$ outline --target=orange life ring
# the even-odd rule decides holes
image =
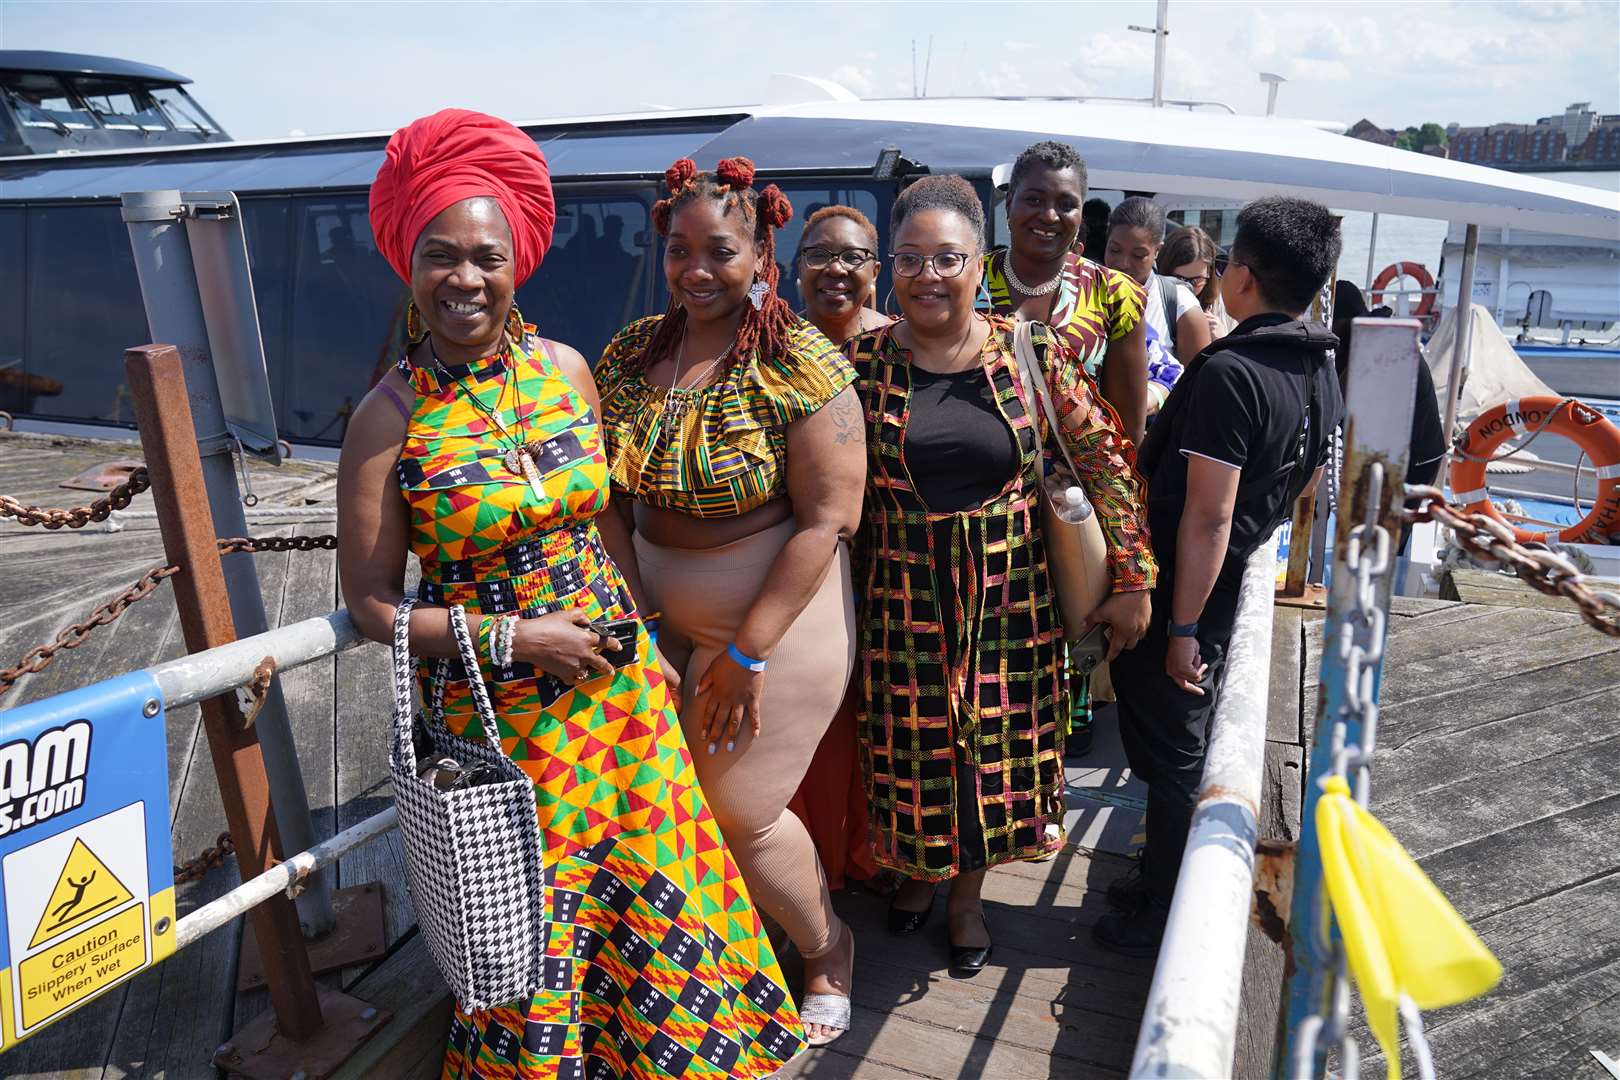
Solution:
[[[1383,290],[1394,280],[1403,276],[1410,277],[1418,282],[1422,291],[1419,303],[1409,315],[1415,317],[1427,316],[1433,309],[1435,302],[1434,280],[1423,264],[1415,263],[1396,262],[1384,268],[1371,284],[1370,301],[1374,307],[1384,304]]]
[[[1514,400],[1491,408],[1477,418],[1456,445],[1460,459],[1452,470],[1451,485],[1455,498],[1468,512],[1479,512],[1509,525],[1490,501],[1486,487],[1486,461],[1509,438],[1540,430],[1562,435],[1580,446],[1594,465],[1598,483],[1597,497],[1591,511],[1579,522],[1556,532],[1534,532],[1514,526],[1515,537],[1521,542],[1545,542],[1553,538],[1565,542],[1603,542],[1620,527],[1620,430],[1599,412],[1574,399],[1541,396]]]

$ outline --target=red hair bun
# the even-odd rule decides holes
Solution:
[[[753,184],[756,170],[754,164],[749,158],[740,156],[723,159],[716,165],[715,174],[720,182],[729,186],[735,190],[751,188]]]
[[[674,162],[670,167],[665,170],[665,179],[668,189],[672,193],[677,192],[695,177],[698,171],[695,162],[689,158],[681,158]]]
[[[791,202],[776,184],[770,184],[760,192],[758,198],[759,212],[770,227],[780,229],[792,219],[793,209]]]

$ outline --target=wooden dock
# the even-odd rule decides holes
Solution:
[[[1396,601],[1372,808],[1409,847],[1505,962],[1504,986],[1482,1001],[1431,1015],[1430,1030],[1442,1076],[1602,1076],[1587,1049],[1620,1055],[1620,782],[1620,647],[1566,613],[1404,599]],[[1094,755],[1069,770],[1070,844],[1054,861],[998,868],[984,889],[996,950],[993,966],[971,979],[948,972],[942,894],[932,924],[912,939],[889,938],[882,929],[886,900],[856,885],[834,897],[858,935],[853,1029],[830,1048],[801,1055],[780,1074],[798,1080],[1061,1080],[1122,1075],[1128,1067],[1152,966],[1095,950],[1088,934],[1140,828],[1141,789],[1123,766],[1110,713],[1102,715]],[[219,931],[0,1057],[0,1078],[211,1078],[213,1049],[268,1004],[265,991],[235,992],[240,924]],[[319,837],[367,818],[389,804],[384,727],[389,678],[384,651],[367,647],[284,674],[284,684]],[[348,1077],[436,1077],[449,1000],[415,931],[397,833],[354,851],[338,865],[337,886],[380,882],[386,893],[387,955],[323,980],[395,1013],[395,1022],[339,1074]],[[8,664],[163,560],[154,522],[107,534],[92,528],[65,535],[0,523],[0,664]],[[1264,833],[1296,839],[1305,747],[1315,710],[1321,619],[1279,607],[1275,626]],[[0,705],[19,704],[176,656],[182,648],[172,599],[163,588],[40,674],[27,677]],[[171,815],[177,860],[213,844],[224,823],[196,708],[169,712]],[[55,486],[90,463],[131,454],[131,446],[0,435],[0,491],[43,505],[79,505],[95,496]],[[331,552],[255,555],[272,624],[329,612],[339,601]],[[1236,1075],[1266,1074],[1283,963],[1282,948],[1251,932]],[[331,501],[331,466],[297,462],[252,473],[263,506]],[[237,884],[235,861],[178,890],[181,915]],[[257,535],[331,532],[330,522],[251,530]],[[1364,1059],[1376,1049],[1363,1032]]]

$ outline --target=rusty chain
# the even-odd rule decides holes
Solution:
[[[135,496],[149,489],[151,485],[149,472],[143,465],[132,470],[126,480],[86,507],[75,507],[67,510],[26,505],[11,496],[0,495],[0,518],[10,517],[27,526],[41,526],[51,530],[63,528],[82,528],[93,522],[105,521],[113,511],[127,508]]]
[[[235,852],[234,842],[229,832],[223,832],[218,835],[215,845],[206,848],[198,855],[184,864],[173,868],[173,879],[176,885],[202,879],[210,869],[223,866],[227,858]]]
[[[51,642],[38,646],[25,653],[16,667],[0,669],[0,697],[25,675],[40,672],[51,663],[57,653],[80,646],[95,628],[109,625],[121,616],[128,607],[152,593],[161,581],[179,572],[179,567],[171,565],[151,567],[131,586],[112,600],[96,608],[88,617],[61,630]],[[221,539],[217,542],[221,555],[244,553],[331,550],[337,547],[336,535]]]
[[[1431,486],[1407,485],[1406,496],[1420,500],[1417,506],[1406,510],[1406,517],[1413,522],[1437,522],[1452,530],[1464,551],[1474,556],[1490,559],[1513,571],[1519,578],[1543,594],[1563,597],[1576,605],[1586,623],[1608,636],[1620,638],[1620,595],[1592,589],[1584,583],[1582,573],[1567,559],[1549,550],[1529,549],[1517,542],[1510,527],[1482,513],[1470,513],[1446,503],[1443,492]]]

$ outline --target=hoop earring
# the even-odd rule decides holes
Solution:
[[[890,310],[895,301],[895,293],[891,284],[883,304],[883,314],[893,320],[897,320],[903,317],[903,313]]]
[[[986,312],[994,312],[994,301],[991,293],[988,288],[987,279],[981,275],[980,283],[977,291],[979,296],[982,300],[982,310]]]
[[[427,330],[423,325],[420,312],[412,299],[408,301],[405,316],[405,333],[408,341],[413,345],[417,344],[426,336]]]

